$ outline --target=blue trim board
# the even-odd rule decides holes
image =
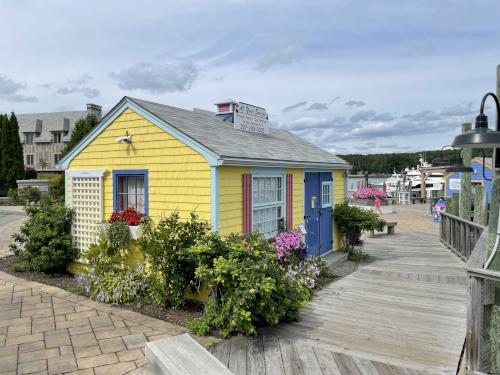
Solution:
[[[211,208],[211,225],[213,230],[218,230],[219,224],[219,167],[215,166],[211,166],[210,196]]]
[[[134,111],[175,138],[182,142],[196,151],[201,155],[204,156],[210,165],[216,165],[219,158],[219,156],[213,152],[184,134],[171,125],[160,119],[144,109],[125,96],[120,103],[106,115],[99,125],[95,128],[71,151],[60,160],[59,163],[63,168],[68,168],[71,161],[102,132],[126,109],[130,109]]]
[[[144,187],[145,203],[144,201],[145,207],[145,215],[148,216],[149,214],[149,190],[148,169],[131,169],[129,170],[113,170],[113,211],[118,211],[118,176],[144,176]]]

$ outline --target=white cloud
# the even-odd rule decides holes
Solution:
[[[161,94],[169,92],[184,91],[189,90],[199,74],[198,69],[194,63],[186,59],[173,59],[161,64],[155,64],[143,62],[135,64],[117,73],[112,73],[112,77],[116,80],[120,88],[130,90],[142,90],[154,94]]]
[[[283,46],[279,47],[275,46],[257,60],[257,70],[266,71],[272,67],[278,65],[286,65],[298,60],[302,57],[303,51],[302,47],[294,44],[290,44]]]
[[[16,102],[35,102],[39,100],[35,97],[31,96],[26,96],[18,92],[26,89],[26,84],[19,82],[13,80],[13,79],[0,75],[0,99],[7,101]]]

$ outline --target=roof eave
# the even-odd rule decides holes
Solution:
[[[266,167],[283,167],[294,168],[317,169],[322,169],[326,170],[335,169],[347,170],[352,168],[351,164],[337,163],[328,163],[320,162],[300,161],[279,160],[265,159],[240,158],[232,157],[221,157],[218,164],[228,166],[243,166]]]

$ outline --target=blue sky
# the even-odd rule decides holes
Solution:
[[[1,111],[18,113],[81,109],[89,102],[97,103],[109,110],[124,94],[180,107],[214,109],[213,103],[227,97],[266,107],[272,126],[287,128],[334,153],[368,153],[435,149],[450,143],[463,121],[474,121],[482,94],[495,88],[496,65],[500,62],[500,2],[491,0],[367,1],[259,1],[232,0],[142,1],[138,2],[112,1],[25,0],[0,2],[0,107]]]

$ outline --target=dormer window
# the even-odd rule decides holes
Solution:
[[[25,144],[30,145],[32,145],[33,144],[34,134],[32,133],[25,133]]]
[[[51,133],[53,134],[53,143],[58,144],[62,143],[62,132],[55,132]]]

